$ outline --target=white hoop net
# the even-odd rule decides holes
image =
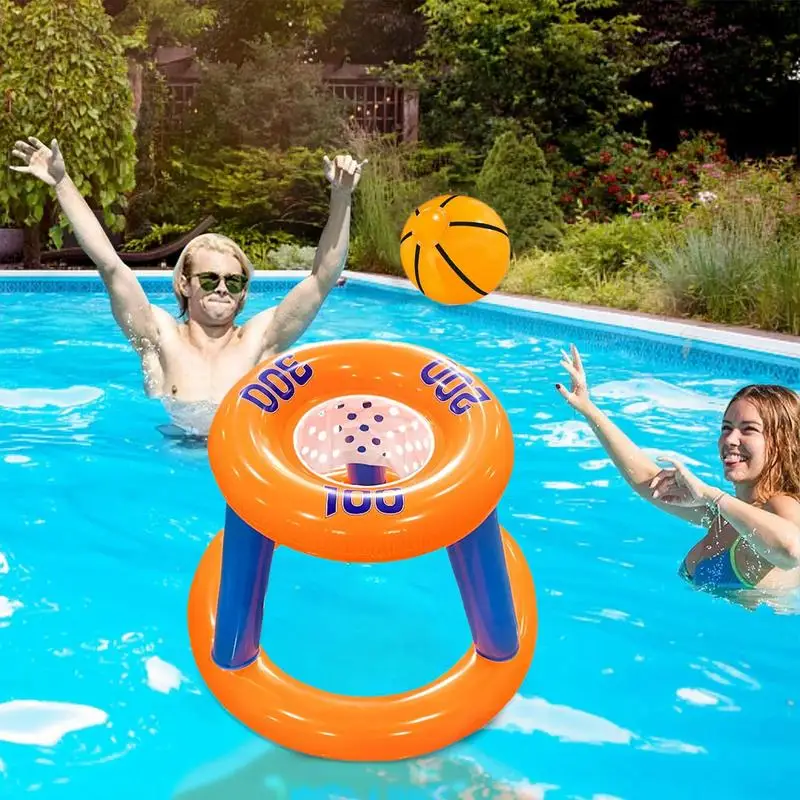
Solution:
[[[295,448],[299,458],[311,471],[323,476],[345,470],[348,464],[361,464],[386,467],[400,478],[406,478],[420,470],[430,460],[433,450],[434,437],[430,425],[422,415],[401,403],[382,397],[367,395],[352,395],[332,399],[311,409],[298,422],[294,435]]]

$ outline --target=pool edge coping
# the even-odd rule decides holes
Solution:
[[[800,338],[766,332],[750,332],[650,315],[542,299],[498,292],[482,298],[472,305],[477,308],[487,306],[503,310],[520,311],[551,318],[608,326],[623,332],[646,333],[693,341],[775,356],[782,356],[800,360]],[[0,270],[0,279],[100,279],[97,270]],[[341,276],[351,282],[384,287],[415,295],[419,291],[406,279],[393,276],[363,273],[344,270]],[[310,270],[271,270],[255,272],[256,280],[285,279],[302,279],[310,274]],[[138,278],[170,279],[172,270],[132,270]]]

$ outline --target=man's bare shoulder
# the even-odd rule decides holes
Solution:
[[[174,340],[180,326],[180,321],[164,309],[155,305],[151,305],[151,311],[156,330],[157,341],[153,343],[155,349],[159,349],[166,344]]]
[[[176,330],[179,324],[178,320],[161,307],[155,305],[151,305],[151,310],[157,325],[159,332],[174,331]]]
[[[240,336],[244,338],[256,337],[260,337],[265,333],[275,316],[276,306],[274,306],[257,313],[243,324],[240,329]]]

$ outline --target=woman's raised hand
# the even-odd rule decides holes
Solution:
[[[561,365],[567,372],[571,379],[571,387],[569,391],[562,383],[556,383],[556,388],[569,405],[580,413],[585,413],[592,407],[586,376],[578,350],[573,343],[570,347],[570,353],[561,350],[562,358]]]

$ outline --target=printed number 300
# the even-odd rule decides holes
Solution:
[[[429,362],[422,370],[420,376],[425,385],[436,386],[435,395],[440,402],[449,402],[449,411],[455,415],[460,415],[468,411],[472,405],[490,400],[490,395],[470,377],[461,373],[452,365],[446,365],[440,360]],[[441,367],[435,375],[435,367]]]
[[[291,354],[273,362],[273,366],[268,367],[258,375],[258,382],[247,385],[240,393],[241,398],[252,403],[266,413],[273,413],[279,409],[281,402],[287,402],[293,398],[296,387],[304,386],[313,376],[313,369],[304,363],[299,365]]]

